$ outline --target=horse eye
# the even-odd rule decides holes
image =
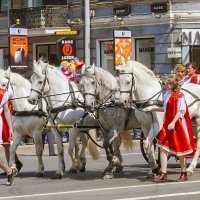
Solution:
[[[92,81],[93,86],[95,83],[95,81]]]
[[[40,84],[41,84],[44,82],[42,81],[37,82]]]

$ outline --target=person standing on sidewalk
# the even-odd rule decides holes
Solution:
[[[162,128],[158,135],[157,145],[160,149],[161,165],[161,172],[160,176],[156,177],[153,182],[159,183],[167,181],[167,160],[168,154],[172,154],[179,157],[181,168],[181,174],[177,181],[178,182],[182,182],[188,180],[186,169],[186,155],[190,155],[190,154],[194,153],[195,145],[194,141],[193,136],[192,126],[189,114],[188,109],[184,96],[180,91],[180,80],[176,77],[172,76],[166,79],[166,85],[167,91],[164,97],[164,107],[160,108],[153,107],[153,106],[145,108],[144,111],[165,111],[165,120]]]

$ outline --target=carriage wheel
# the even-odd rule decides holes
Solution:
[[[149,164],[147,153],[145,150],[144,145],[144,141],[142,138],[140,141],[140,148],[143,156],[147,163],[148,162]],[[160,166],[160,156],[159,149],[157,147],[155,141],[154,144],[154,152],[155,152],[157,156],[156,161],[159,166]]]

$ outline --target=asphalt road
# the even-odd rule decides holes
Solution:
[[[139,147],[135,147],[134,152],[125,153],[122,148],[124,163],[124,169],[122,173],[115,176],[115,179],[109,180],[102,180],[102,174],[103,170],[107,165],[105,154],[102,148],[100,151],[101,155],[100,159],[95,161],[89,156],[87,158],[87,171],[84,173],[70,174],[66,173],[63,179],[59,180],[55,180],[51,179],[57,167],[57,157],[52,157],[48,156],[47,145],[46,145],[44,154],[45,174],[44,178],[38,178],[34,177],[34,171],[37,165],[37,159],[34,154],[35,150],[33,145],[27,145],[18,147],[18,153],[21,160],[24,164],[20,174],[16,177],[15,177],[13,185],[9,187],[5,186],[6,179],[1,176],[0,183],[0,199],[28,199],[41,200],[46,199],[51,200],[55,199],[57,200],[66,199],[75,200],[79,199],[84,200],[104,200],[111,199],[120,200],[118,199],[129,200],[157,199],[184,200],[188,199],[199,200],[200,198],[200,170],[197,168],[194,175],[190,177],[188,182],[180,183],[174,182],[179,176],[180,166],[173,157],[169,161],[169,173],[168,177],[169,181],[166,183],[157,184],[153,183],[151,179],[147,179],[146,176],[149,169],[148,165],[144,160],[141,154]],[[67,156],[67,144],[65,144],[65,159],[67,168],[68,170],[71,164],[68,154]],[[3,157],[3,151],[0,152],[1,158]],[[188,160],[189,163],[192,160]]]

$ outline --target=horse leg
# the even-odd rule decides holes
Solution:
[[[36,155],[38,159],[38,168],[35,172],[35,176],[38,177],[43,177],[44,175],[44,164],[42,159],[43,149],[44,149],[43,146],[42,136],[40,132],[38,132],[34,134],[33,132],[33,137],[35,144],[36,151]]]
[[[14,131],[12,139],[13,139],[13,142],[10,147],[10,154],[9,158],[10,156],[9,164],[11,167],[17,170],[15,160],[15,156],[17,148],[19,143],[22,138],[21,134],[20,134],[16,131]]]
[[[197,125],[198,123],[197,129],[196,144],[196,151],[191,163],[187,169],[186,170],[189,176],[190,174],[190,177],[193,173],[195,168],[196,168],[198,161],[198,160],[200,153],[200,118],[199,118],[195,120],[196,122]]]
[[[86,160],[85,152],[87,147],[88,138],[86,134],[84,133],[80,133],[81,141],[82,145],[79,157],[79,171],[81,172],[85,172]]]
[[[123,169],[122,161],[123,161],[120,149],[121,141],[121,139],[118,135],[118,137],[114,139],[113,143],[114,155],[112,159],[113,164],[114,168],[114,173],[120,173]]]
[[[55,174],[54,173],[53,179],[61,179],[63,177],[65,170],[64,154],[64,150],[62,141],[62,137],[58,130],[57,129],[53,129],[53,127],[51,130],[54,135],[55,140],[57,145],[58,157],[58,169]]]
[[[152,178],[150,177],[154,177],[154,174],[158,174],[160,169],[160,168],[157,163],[156,160],[154,148],[153,141],[151,142],[150,143],[147,139],[144,143],[144,147],[147,153],[147,155],[149,163],[150,169],[147,175],[147,177]],[[155,132],[154,128],[153,130],[152,128],[149,133],[149,135],[152,134],[150,135],[154,135],[153,131]],[[145,130],[142,131],[145,133]]]
[[[69,129],[69,141],[68,152],[71,158],[72,164],[72,166],[70,168],[68,173],[76,173],[78,169],[79,163],[78,158],[79,146],[79,142],[77,140],[78,136],[78,132],[77,129],[73,128],[74,129]],[[75,152],[74,154],[74,150],[75,148]]]

